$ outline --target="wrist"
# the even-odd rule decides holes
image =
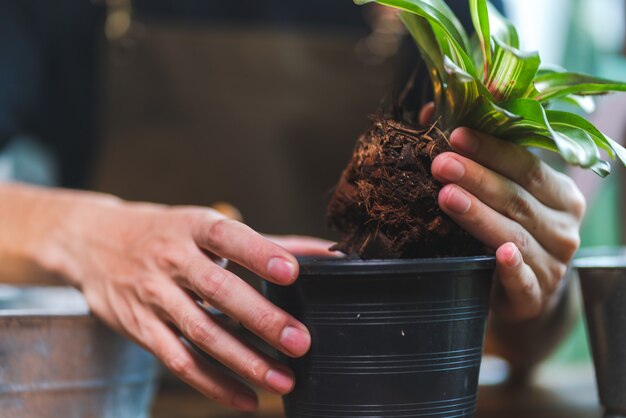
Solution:
[[[40,222],[39,229],[28,245],[28,255],[37,267],[49,274],[80,287],[80,281],[84,276],[81,266],[81,259],[89,256],[89,243],[95,234],[102,233],[102,229],[98,225],[107,210],[114,210],[124,205],[123,201],[113,196],[98,193],[50,190],[40,196],[41,200],[37,206],[43,209],[38,214]]]

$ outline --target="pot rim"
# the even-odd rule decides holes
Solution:
[[[588,247],[580,250],[573,262],[573,266],[579,270],[586,269],[622,269],[626,268],[626,247],[614,246],[601,246],[599,247]]]
[[[387,276],[392,275],[401,275],[421,273],[489,270],[495,268],[495,256],[483,255],[479,256],[408,259],[376,259],[366,260],[341,258],[297,257],[300,264],[300,276],[327,276],[378,275],[383,274]]]

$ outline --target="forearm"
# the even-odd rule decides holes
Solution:
[[[68,266],[64,262],[65,257],[63,244],[66,228],[79,211],[96,202],[104,203],[108,201],[112,203],[118,200],[109,196],[93,193],[41,188],[12,183],[0,183],[0,282],[18,284],[33,284],[37,283],[54,284],[63,284],[62,278]]]
[[[555,350],[575,324],[576,316],[576,293],[569,271],[569,276],[562,292],[553,306],[537,318],[520,322],[510,322],[491,314],[489,324],[485,351],[503,358],[510,363],[513,379],[524,379],[532,372],[533,368],[546,358]]]

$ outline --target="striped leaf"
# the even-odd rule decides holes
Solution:
[[[594,95],[605,94],[612,91],[626,91],[626,83],[594,77],[583,74],[568,72],[553,72],[540,75],[535,78],[535,86],[539,93],[537,100],[544,102],[555,99],[565,97],[571,95]]]
[[[489,16],[487,2],[486,0],[470,0],[470,10],[473,23],[477,35],[480,41],[483,57],[483,72],[485,77],[487,76],[491,63],[491,36]]]
[[[479,96],[470,109],[464,118],[463,125],[476,130],[492,135],[496,135],[500,132],[505,132],[523,118],[510,112],[505,109],[498,106],[493,101],[489,100],[484,96]]]
[[[451,58],[457,66],[474,76],[477,76],[476,69],[467,51],[469,50],[469,41],[467,35],[455,16],[444,2],[440,0],[376,0],[377,3],[415,14],[428,20],[439,42],[443,54]],[[357,4],[367,3],[372,0],[356,0]]]
[[[518,50],[520,46],[518,32],[512,23],[501,15],[497,9],[490,3],[488,3],[488,9],[490,26],[491,36],[492,37],[498,40],[502,43]]]
[[[459,126],[467,126],[526,147],[539,147],[560,153],[568,163],[591,169],[603,177],[609,173],[610,165],[601,158],[600,150],[604,150],[610,157],[617,158],[626,165],[626,149],[604,135],[588,121],[573,113],[547,110],[553,103],[565,103],[576,106],[588,112],[593,110],[594,102],[590,96],[613,91],[626,91],[625,83],[569,72],[558,66],[541,66],[538,53],[525,53],[519,50],[519,36],[514,26],[507,20],[486,0],[467,0],[476,32],[471,45],[464,30],[444,0],[355,0],[359,5],[373,1],[400,10],[402,20],[416,42],[427,66],[435,93],[436,111],[442,122],[442,131],[449,132]],[[482,66],[482,75],[476,72]]]
[[[498,101],[504,101],[517,98],[525,97],[533,86],[533,80],[539,68],[540,60],[538,53],[524,53],[507,45],[496,39],[494,43],[494,53],[493,62],[486,80],[485,84],[494,97]]]
[[[447,126],[456,126],[464,117],[480,95],[476,78],[471,75],[455,64],[447,55],[444,59],[444,66],[447,81],[447,85],[444,94],[445,101],[442,115]]]
[[[400,18],[416,42],[421,55],[427,67],[433,88],[435,107],[437,111],[442,109],[441,103],[443,99],[444,71],[443,65],[444,59],[438,40],[428,20],[415,14],[407,12],[400,12]]]

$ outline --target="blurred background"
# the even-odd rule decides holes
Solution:
[[[392,99],[415,66],[416,52],[396,20],[371,8],[357,8],[348,0],[283,1],[279,0],[245,0],[226,2],[203,0],[1,0],[0,11],[0,176],[36,183],[97,190],[129,199],[175,204],[209,205],[223,200],[239,208],[248,224],[261,232],[309,234],[333,238],[324,226],[324,210],[328,195],[348,159],[358,134],[368,125],[367,117]],[[524,49],[540,49],[543,61],[602,76],[626,80],[625,38],[626,0],[507,0],[500,5],[520,29]],[[588,198],[589,210],[583,229],[583,246],[624,244],[626,228],[620,217],[625,207],[625,170],[615,163],[615,174],[601,183],[591,174],[571,171]],[[623,142],[626,131],[626,99],[615,95],[600,99],[593,118],[608,135]],[[582,321],[552,360],[556,363],[587,363],[589,359]]]
[[[543,62],[561,65],[571,70],[593,74],[597,76],[621,80],[626,80],[625,38],[626,30],[626,2],[622,0],[555,0],[548,2],[537,0],[505,0],[505,6],[509,16],[518,26],[523,49],[540,51]],[[626,191],[624,187],[626,179],[626,170],[619,164],[613,164],[614,174],[602,180],[581,170],[568,170],[583,191],[588,201],[588,210],[581,231],[582,247],[623,245],[626,241],[626,226],[622,218],[626,204]],[[596,112],[590,117],[604,133],[624,144],[626,133],[626,97],[618,94],[600,98],[597,102]],[[552,359],[552,363],[560,364],[584,363],[591,360],[586,342],[584,322],[581,317],[572,333]]]

